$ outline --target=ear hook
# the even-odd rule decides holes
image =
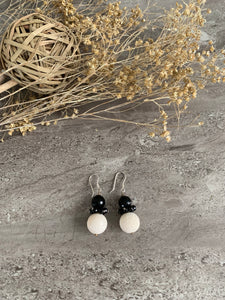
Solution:
[[[109,192],[111,193],[115,190],[116,182],[119,174],[122,174],[123,175],[123,179],[122,183],[121,192],[122,194],[125,193],[125,185],[126,177],[125,173],[124,173],[120,171],[118,172],[117,172],[115,176],[112,190]]]
[[[97,178],[96,185],[97,189],[97,193],[99,194],[101,193],[101,189],[99,185],[99,178],[97,174],[93,174],[89,176],[89,184],[91,188],[92,192],[92,198],[95,194],[94,189],[91,181],[92,181],[93,176],[96,176]]]

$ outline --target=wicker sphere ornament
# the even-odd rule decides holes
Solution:
[[[12,81],[16,84],[26,87],[40,94],[50,94],[64,89],[73,82],[73,71],[76,66],[79,54],[76,37],[65,25],[53,19],[41,14],[35,13],[23,17],[13,22],[8,28],[3,36],[0,47],[0,58],[3,69],[8,70],[8,74],[11,78],[11,86],[13,85]]]

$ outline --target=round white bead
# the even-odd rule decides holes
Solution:
[[[133,233],[137,231],[139,229],[140,225],[140,220],[138,216],[135,213],[131,212],[127,212],[129,213],[124,213],[120,218],[120,219],[119,223],[122,230],[123,231],[126,233]]]
[[[106,217],[103,214],[95,213],[91,215],[90,215],[87,221],[87,227],[89,231],[93,234],[97,235],[102,233],[106,230],[107,226],[107,221]]]

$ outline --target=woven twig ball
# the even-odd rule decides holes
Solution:
[[[77,43],[75,35],[64,25],[50,18],[40,14],[35,13],[23,17],[13,22],[6,31],[2,39],[0,48],[1,58],[0,56],[2,67],[8,71],[8,75],[19,84],[41,94],[50,94],[63,89],[73,82],[73,71],[77,62],[78,54]]]

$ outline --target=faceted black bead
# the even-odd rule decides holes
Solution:
[[[92,206],[95,208],[103,208],[105,204],[105,200],[101,195],[97,195],[93,197],[92,200]]]
[[[103,215],[107,213],[108,213],[108,209],[107,208],[103,208],[101,211],[101,212]]]
[[[128,209],[123,207],[124,208],[119,208],[118,213],[122,215],[123,214],[128,212]]]
[[[136,210],[136,206],[135,205],[131,205],[129,209],[129,212],[134,212]]]
[[[119,200],[119,205],[121,208],[125,208],[123,207],[127,208],[130,207],[132,202],[130,198],[127,196],[121,196],[121,198]]]
[[[90,214],[99,213],[99,209],[97,208],[91,208],[90,210]]]

